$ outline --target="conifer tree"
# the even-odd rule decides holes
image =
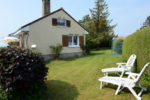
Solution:
[[[112,21],[113,20],[109,20],[108,17],[109,17],[108,6],[104,0],[97,0],[95,3],[95,7],[92,9],[90,9],[91,14],[90,15],[86,15],[83,19],[79,21],[88,31],[89,33],[87,37],[87,44],[92,48],[109,47],[110,47],[111,41],[111,40],[115,35],[114,36],[114,32],[113,30],[116,25],[110,25]]]
[[[150,27],[150,16],[148,16],[145,22],[144,22],[142,27],[141,28],[141,29],[146,27]]]

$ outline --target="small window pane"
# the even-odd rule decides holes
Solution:
[[[72,38],[73,40],[72,36],[69,36],[69,45],[72,45]]]
[[[78,36],[74,36],[74,45],[78,45]]]

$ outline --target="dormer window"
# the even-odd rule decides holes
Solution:
[[[52,25],[54,26],[58,26],[71,27],[71,23],[70,20],[60,19],[61,18],[56,19],[58,18],[53,18],[52,21]]]

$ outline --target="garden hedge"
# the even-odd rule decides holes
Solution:
[[[139,30],[129,36],[128,37],[128,38],[124,40],[123,47],[123,57],[126,61],[128,59],[131,54],[135,54],[137,55],[137,59],[136,64],[134,68],[136,70],[133,70],[137,72],[141,71],[141,70],[146,63],[150,61],[150,27],[146,27],[148,28],[145,28],[141,30]],[[150,87],[150,69],[149,67],[146,75],[145,73],[146,77],[144,77],[144,81],[149,84]]]

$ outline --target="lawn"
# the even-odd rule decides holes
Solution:
[[[110,85],[106,86],[101,90],[100,91],[99,86],[100,82],[97,79],[103,76],[103,72],[102,74],[101,69],[103,68],[116,66],[115,63],[118,62],[122,62],[122,56],[112,56],[110,52],[110,50],[102,50],[100,51],[92,51],[90,55],[83,57],[79,58],[75,58],[63,60],[57,60],[49,62],[47,65],[49,68],[49,72],[47,76],[47,80],[46,82],[48,89],[48,100],[136,100],[132,94],[126,89],[119,94],[120,95],[115,96],[115,91],[117,87],[115,86]],[[143,99],[144,100],[150,100],[150,93],[144,93],[142,97]]]

